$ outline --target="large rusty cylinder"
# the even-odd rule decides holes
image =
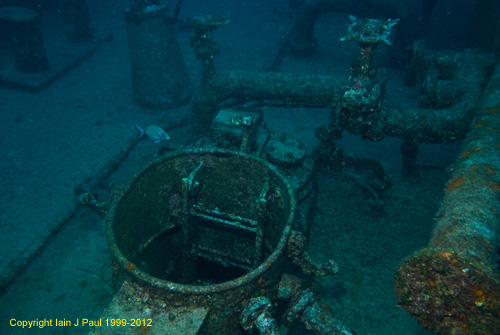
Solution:
[[[225,150],[193,150],[167,154],[155,160],[135,176],[131,183],[115,193],[108,212],[106,232],[115,266],[115,283],[121,286],[112,303],[103,314],[102,319],[125,318],[153,319],[151,334],[171,334],[164,329],[171,329],[185,319],[181,315],[198,315],[196,323],[172,334],[194,334],[189,330],[196,326],[202,329],[195,334],[213,334],[232,335],[244,334],[238,320],[247,299],[264,295],[274,300],[276,286],[282,277],[287,243],[296,210],[296,203],[293,189],[276,167],[254,156]],[[134,330],[104,328],[92,334],[135,334]]]
[[[416,252],[403,261],[395,276],[395,287],[398,305],[419,321],[420,324],[441,334],[460,334],[483,335],[500,333],[500,273],[498,269],[498,253],[500,230],[499,218],[500,204],[500,105],[498,94],[500,87],[500,66],[498,65],[483,95],[481,106],[467,135],[462,152],[458,159],[451,179],[448,183],[429,246]]]
[[[336,98],[341,92],[343,80],[328,76],[273,73],[255,73],[242,71],[219,72],[210,77],[200,89],[194,97],[192,109],[196,131],[205,131],[216,114],[218,104],[230,98],[238,100],[279,101],[292,107],[304,105],[327,108],[332,107]]]

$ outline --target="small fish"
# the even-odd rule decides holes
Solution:
[[[141,139],[142,138],[144,134],[150,139],[154,141],[154,143],[158,143],[164,140],[168,140],[170,138],[168,134],[161,128],[157,126],[153,125],[148,126],[144,131],[140,126],[136,125],[135,125],[140,134]]]

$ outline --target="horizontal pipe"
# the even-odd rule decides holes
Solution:
[[[464,139],[477,108],[466,104],[461,104],[452,108],[439,110],[429,109],[401,109],[396,108],[390,109],[386,112],[386,117],[383,123],[383,135],[391,137],[398,137],[410,141],[420,143],[441,143],[455,141]],[[473,102],[477,103],[477,97]]]
[[[455,166],[454,171],[445,191],[445,196],[439,211],[437,220],[429,245],[406,258],[397,270],[395,277],[395,290],[399,306],[417,319],[420,324],[441,334],[466,334],[483,335],[500,333],[500,273],[498,269],[498,257],[500,230],[499,218],[500,206],[500,98],[498,94],[500,90],[500,62],[496,68],[484,92],[480,107]]]
[[[240,101],[280,101],[292,107],[305,105],[328,108],[332,107],[342,88],[342,80],[329,76],[309,75],[287,74],[271,72],[265,73],[255,73],[242,71],[218,72],[204,82],[194,98],[192,108],[195,126],[195,130],[204,132],[216,114],[219,103],[229,99],[234,99]]]

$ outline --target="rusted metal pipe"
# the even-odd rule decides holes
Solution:
[[[344,79],[330,76],[288,74],[282,73],[256,73],[241,71],[230,71],[226,72],[215,73],[206,80],[195,95],[192,106],[192,113],[196,132],[200,134],[205,133],[217,112],[218,105],[224,101],[231,99],[242,101],[274,101],[281,102],[290,107],[305,106],[321,108],[331,108],[342,94]],[[464,138],[474,110],[470,106],[470,100],[451,109],[438,111],[421,109],[401,110],[397,108],[385,108],[379,119],[384,125],[380,136],[395,136],[418,142],[443,142],[452,141]],[[345,122],[343,128],[349,131],[358,127],[361,121],[352,119],[353,125]],[[478,98],[471,97],[472,101],[477,101]]]
[[[207,129],[217,112],[217,106],[222,102],[229,99],[261,101],[277,101],[285,103],[290,106],[300,106],[305,105],[328,108],[333,106],[335,99],[340,93],[343,79],[326,76],[273,73],[255,73],[243,71],[232,71],[213,74],[209,80],[205,81],[196,94],[193,101],[192,109],[196,131],[200,133]]]
[[[322,335],[351,335],[355,334],[335,318],[321,302],[317,298],[318,294],[317,290],[313,287],[306,288],[304,282],[293,275],[285,274],[278,285],[278,298],[288,302],[282,319],[285,325],[289,327],[294,327],[297,323],[301,323],[306,329],[311,330],[313,334]]]
[[[217,112],[218,105],[226,100],[233,99],[237,101],[270,101],[279,102],[291,107],[303,106],[321,108],[332,108],[330,130],[341,131],[346,130],[354,134],[364,134],[366,138],[381,140],[385,136],[399,137],[414,142],[440,143],[464,139],[478,105],[482,89],[485,85],[493,64],[491,57],[470,51],[455,55],[460,65],[457,70],[457,77],[468,80],[454,80],[460,95],[450,108],[441,109],[417,108],[402,109],[381,104],[379,113],[355,116],[351,110],[346,115],[338,103],[345,91],[346,79],[330,76],[288,74],[275,72],[257,73],[242,71],[229,71],[212,73],[204,79],[193,100],[192,112],[195,131],[199,134],[205,133]]]
[[[393,108],[387,112],[383,125],[382,133],[386,136],[397,137],[419,143],[440,143],[464,139],[474,116],[480,106],[480,100],[483,95],[483,90],[486,85],[495,65],[495,59],[490,55],[471,50],[444,55],[439,53],[428,55],[426,63],[437,64],[449,58],[456,62],[456,68],[453,74],[445,74],[453,77],[446,80],[439,80],[440,84],[450,85],[451,89],[439,89],[433,93],[435,97],[440,97],[444,100],[450,100],[450,106],[442,108],[437,106],[433,108],[405,108],[398,112],[398,108]],[[429,70],[424,71],[420,73],[425,76],[430,76]],[[443,65],[439,70],[443,70]]]
[[[500,206],[500,100],[498,93],[500,89],[500,62],[496,68],[483,95],[479,111],[476,115],[472,127],[468,133],[462,152],[456,163],[453,175],[447,187],[430,243],[427,247],[417,251],[405,259],[397,271],[395,278],[395,289],[399,306],[419,321],[421,325],[442,334],[486,335],[500,333],[500,273],[498,269],[498,247],[500,232],[499,216]]]

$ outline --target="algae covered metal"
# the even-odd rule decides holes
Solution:
[[[152,334],[239,334],[243,331],[239,323],[240,313],[244,310],[243,301],[260,296],[272,296],[283,272],[282,266],[296,206],[292,188],[274,166],[253,156],[222,150],[196,150],[174,153],[153,161],[122,191],[118,191],[109,211],[107,221],[107,234],[115,264],[115,283],[123,283],[101,319],[138,319],[150,324],[139,324]],[[110,333],[131,334],[139,328],[133,327],[112,328],[103,326],[93,334],[106,334]]]
[[[461,154],[455,166],[453,175],[445,191],[445,195],[430,242],[428,246],[409,255],[398,268],[395,278],[395,290],[399,306],[419,321],[420,324],[441,334],[486,335],[500,333],[500,273],[498,269],[498,238],[500,233],[499,216],[500,200],[499,196],[500,188],[500,103],[498,92],[500,85],[500,66],[498,63],[482,98],[482,108],[475,116],[475,120],[468,134]]]

